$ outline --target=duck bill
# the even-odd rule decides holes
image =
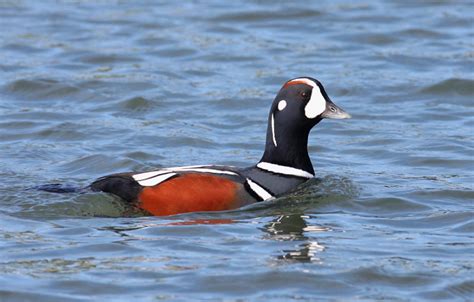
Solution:
[[[346,119],[351,118],[351,115],[333,103],[329,101],[326,104],[326,108],[324,112],[320,116],[324,118],[335,119]]]

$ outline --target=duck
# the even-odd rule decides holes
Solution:
[[[324,119],[346,119],[352,116],[332,102],[321,83],[317,79],[310,77],[296,77],[285,82],[274,99],[269,111],[264,154],[256,164],[243,168],[221,165],[199,165],[163,168],[145,172],[132,172],[109,175],[99,178],[90,184],[90,189],[95,192],[103,192],[117,196],[151,215],[158,216],[166,216],[194,212],[204,212],[232,210],[258,202],[268,201],[292,192],[300,185],[315,177],[314,169],[308,151],[308,139],[311,129]]]

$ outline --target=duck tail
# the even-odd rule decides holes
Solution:
[[[48,184],[36,186],[35,185],[34,189],[47,192],[54,193],[85,193],[90,190],[88,188],[78,187],[70,185],[64,184],[54,183],[56,184]]]

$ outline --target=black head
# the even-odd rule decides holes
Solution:
[[[275,120],[283,120],[288,127],[312,127],[318,123],[323,118],[341,119],[350,118],[350,115],[333,103],[330,99],[321,83],[316,79],[308,77],[303,77],[290,80],[284,84],[273,102],[271,110]]]
[[[312,167],[307,152],[307,142],[309,133],[312,127],[318,123],[324,118],[341,119],[350,118],[350,115],[333,103],[328,96],[323,86],[318,80],[308,77],[300,77],[288,81],[282,87],[274,100],[269,114],[266,149],[262,161],[265,161],[274,163],[312,171]]]

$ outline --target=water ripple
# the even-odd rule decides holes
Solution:
[[[460,1],[336,1],[299,3],[258,1],[157,3],[150,1],[55,1],[51,3],[27,1],[0,1],[0,51],[0,179],[0,301],[172,300],[248,300],[252,301],[339,300],[440,300],[467,301],[473,294],[472,274],[473,192],[473,96],[472,4]],[[158,167],[213,163],[251,166],[262,157],[269,105],[283,82],[303,74],[319,78],[334,101],[354,115],[350,121],[322,121],[309,136],[309,150],[317,176],[287,196],[232,211],[152,217],[113,196],[101,193],[55,194],[34,190],[39,185],[58,183],[74,187],[85,187],[95,178],[112,173],[151,170]]]
[[[451,78],[451,79],[444,80],[440,82],[423,89],[422,92],[427,93],[439,95],[447,95],[456,94],[470,96],[474,95],[474,80],[468,79]]]

